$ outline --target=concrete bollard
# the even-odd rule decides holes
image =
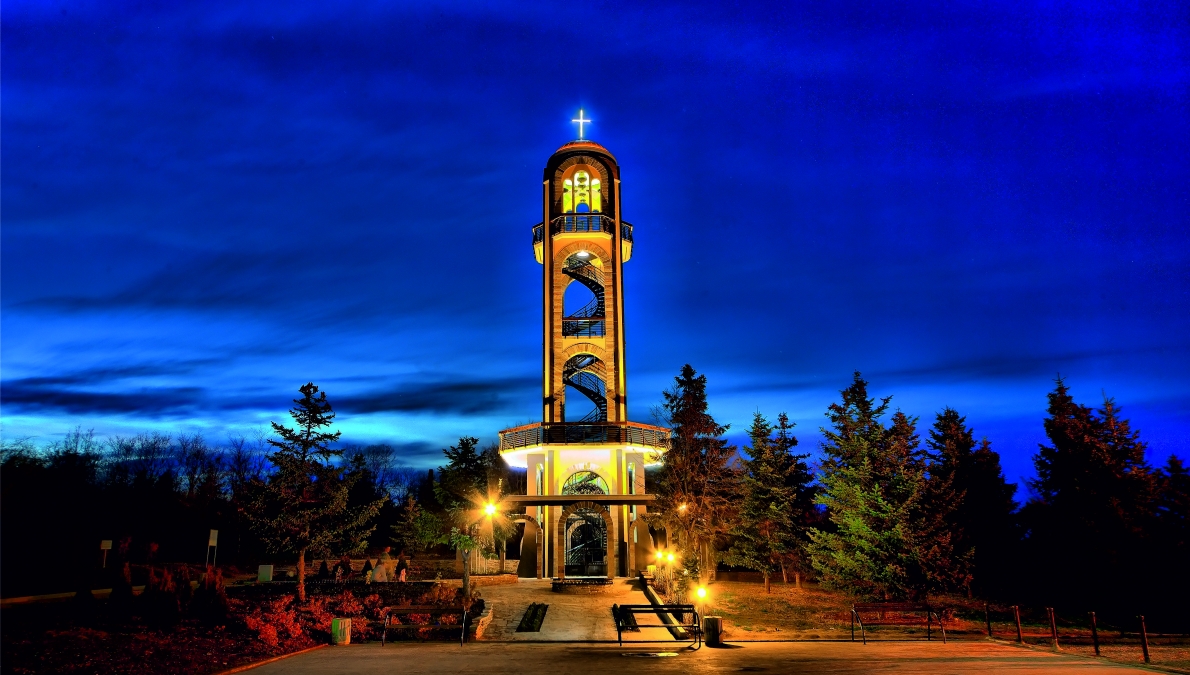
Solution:
[[[712,647],[722,646],[722,637],[723,621],[722,617],[716,616],[705,616],[702,621],[705,645]]]
[[[351,619],[344,619],[337,618],[332,619],[331,630],[331,643],[334,645],[348,645],[351,641]]]

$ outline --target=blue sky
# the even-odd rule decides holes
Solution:
[[[742,432],[754,410],[790,413],[805,447],[813,447],[826,406],[859,368],[878,393],[927,424],[944,405],[954,406],[1002,453],[1010,479],[1029,474],[1053,377],[1060,372],[1084,403],[1114,396],[1151,446],[1154,461],[1190,451],[1190,249],[1187,15],[1177,4],[1013,3],[781,3],[776,5],[551,3],[68,3],[6,2],[0,36],[1,433],[48,443],[78,425],[104,435],[150,430],[203,432],[214,442],[282,418],[298,386],[311,379],[330,393],[347,440],[398,442],[411,464],[438,464],[440,447],[463,434],[494,440],[496,430],[539,417],[540,277],[530,246],[543,163],[576,132],[569,122],[581,107],[593,121],[588,135],[613,150],[622,165],[624,217],[636,225],[636,252],[625,271],[631,415],[643,421],[683,362],[708,375],[713,413]]]

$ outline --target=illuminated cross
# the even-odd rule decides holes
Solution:
[[[580,109],[580,116],[576,119],[572,119],[572,123],[579,123],[579,140],[583,139],[583,135],[584,131],[583,125],[592,121],[588,119],[584,119],[583,115],[583,111],[584,110]]]

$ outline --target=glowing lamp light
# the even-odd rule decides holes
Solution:
[[[697,595],[700,600],[705,600],[707,592],[705,587],[699,587],[697,590]]]
[[[668,555],[667,553],[667,561],[669,562],[673,562],[675,558],[673,553],[669,553]]]
[[[495,504],[489,503],[485,505],[484,510],[487,516],[491,517],[496,514],[496,509]]]
[[[577,257],[584,259],[588,258],[589,256],[590,255],[588,251],[583,250],[577,253]]]
[[[684,503],[680,505],[678,509],[679,511],[684,513],[687,509],[687,505]]]

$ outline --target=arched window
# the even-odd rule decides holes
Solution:
[[[608,486],[602,477],[591,471],[579,471],[570,476],[565,482],[562,491],[562,495],[586,495],[609,494]]]
[[[563,213],[586,212],[600,212],[602,207],[601,181],[597,179],[592,180],[588,172],[581,170],[575,172],[572,179],[563,180]]]

